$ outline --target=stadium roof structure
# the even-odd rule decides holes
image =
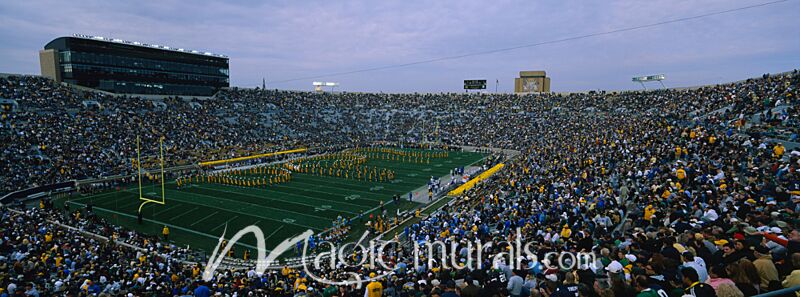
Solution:
[[[224,55],[200,51],[98,36],[75,34],[77,35],[58,37],[47,43],[39,53],[41,72],[43,76],[51,78],[58,82],[63,82],[115,93],[196,96],[210,96],[221,88],[229,87],[229,58]]]
[[[72,38],[73,37],[92,40],[123,44],[148,48],[167,50],[184,53],[194,54],[207,56],[211,56],[221,58],[228,58],[227,55],[213,53],[205,51],[192,50],[190,49],[178,48],[162,45],[144,43],[136,41],[131,41],[114,38],[110,38],[99,36],[88,35],[82,34],[73,34]]]

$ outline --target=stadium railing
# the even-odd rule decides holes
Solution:
[[[462,194],[473,187],[479,182],[489,177],[498,171],[505,166],[503,163],[500,163],[480,174],[476,177],[468,181],[462,185],[455,189],[449,192],[448,195],[457,196]]]
[[[795,296],[800,290],[800,286],[793,286],[795,287],[786,288],[779,290],[773,291],[758,295],[752,296],[755,297],[767,297],[788,296]]]

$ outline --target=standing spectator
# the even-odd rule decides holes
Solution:
[[[162,234],[165,241],[168,241],[169,236],[170,232],[169,228],[165,225],[164,226],[162,229]]]

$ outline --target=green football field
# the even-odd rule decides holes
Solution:
[[[331,227],[338,216],[352,219],[352,233],[361,234],[372,210],[377,215],[377,208],[382,200],[386,205],[388,217],[393,217],[397,209],[407,210],[419,207],[420,203],[407,201],[408,193],[426,185],[431,176],[446,176],[452,168],[476,164],[484,158],[484,154],[469,152],[449,152],[447,157],[430,159],[430,164],[367,158],[365,166],[391,169],[396,173],[393,181],[376,182],[302,173],[293,173],[291,181],[266,188],[245,187],[213,183],[197,183],[179,188],[174,181],[167,181],[165,188],[165,204],[148,203],[142,209],[144,221],[141,225],[136,222],[136,213],[140,203],[138,184],[131,185],[121,190],[69,199],[71,209],[82,208],[91,201],[95,213],[112,223],[153,235],[160,235],[164,224],[170,228],[170,240],[178,245],[209,251],[213,249],[226,226],[228,238],[248,225],[256,225],[263,231],[267,249],[271,249],[284,240],[311,229],[316,235]],[[251,256],[256,256],[254,249],[256,241],[253,235],[247,235],[240,240],[235,248],[236,257],[240,257],[244,249],[251,249]],[[148,193],[161,192],[160,185],[145,185],[143,192]],[[401,195],[401,202],[396,204],[390,202],[395,194]]]

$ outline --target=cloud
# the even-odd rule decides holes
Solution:
[[[0,72],[38,73],[38,50],[55,37],[79,33],[105,36],[224,53],[231,57],[232,85],[260,86],[262,77],[275,81],[398,64],[551,40],[639,25],[760,3],[754,0],[670,1],[575,1],[474,1],[238,1],[232,2],[163,0],[159,1],[87,1],[73,2],[32,0],[0,2],[0,46]],[[553,89],[559,91],[594,89],[635,89],[628,78],[632,75],[664,72],[672,85],[693,85],[737,80],[767,72],[785,71],[795,67],[800,51],[800,28],[793,23],[800,9],[796,0],[779,4],[657,27],[462,59],[319,79],[340,82],[343,90],[407,92],[460,91],[461,80],[467,78],[500,79],[500,91],[512,91],[514,77],[520,70],[545,69],[553,79]],[[312,79],[274,85],[270,87],[309,90]]]

